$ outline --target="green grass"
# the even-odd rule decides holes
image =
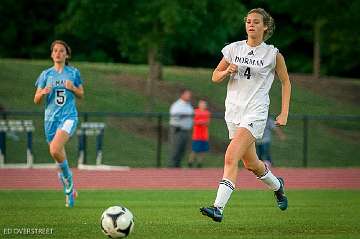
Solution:
[[[161,191],[153,190],[80,191],[80,196],[75,208],[69,210],[63,206],[63,196],[61,191],[34,191],[30,190],[16,191],[4,191],[0,192],[0,231],[2,238],[106,238],[100,231],[99,220],[103,210],[110,206],[121,204],[129,208],[135,216],[135,224],[134,231],[130,238],[152,238],[156,239],[181,238],[191,239],[196,238],[213,239],[222,238],[252,238],[256,239],[275,238],[359,238],[360,228],[359,222],[360,218],[360,191],[332,190],[292,190],[288,192],[289,202],[289,210],[281,211],[275,206],[275,202],[271,193],[267,191],[235,191],[225,211],[224,222],[216,223],[199,214],[199,206],[208,205],[214,200],[215,190],[191,190],[177,191],[167,190]],[[4,229],[11,229],[22,228],[53,228],[53,235],[27,235],[22,237],[18,235],[4,235]]]
[[[143,112],[147,101],[146,97],[141,92],[131,90],[115,82],[112,78],[117,75],[135,76],[146,81],[148,67],[144,65],[113,64],[78,62],[72,64],[79,68],[85,81],[85,99],[77,104],[80,111],[131,112]],[[360,121],[310,121],[309,136],[308,165],[314,167],[341,167],[360,166],[359,155]],[[89,121],[102,121],[106,122],[104,149],[104,161],[109,164],[126,165],[133,167],[151,167],[156,165],[156,119],[151,120],[152,126],[142,128],[145,134],[134,133],[132,128],[125,126],[124,119],[118,118],[90,117]],[[26,111],[32,110],[42,111],[44,107],[33,104],[34,84],[40,72],[51,65],[50,61],[39,61],[4,59],[0,59],[0,104],[9,110]],[[226,84],[214,84],[210,82],[212,69],[175,67],[164,67],[164,82],[168,85],[178,88],[185,87],[191,88],[197,97],[206,97],[212,105],[223,111],[226,91]],[[360,115],[360,109],[359,105],[342,102],[335,99],[317,95],[293,84],[290,115],[298,114],[327,115]],[[303,124],[301,120],[291,118],[284,129],[288,140],[281,142],[275,136],[272,151],[274,160],[277,166],[297,167],[302,165],[303,155]],[[204,165],[210,167],[221,167],[223,163],[223,153],[228,142],[227,135],[227,130],[223,119],[213,119],[210,128],[211,139],[215,141],[222,150],[211,150]],[[35,121],[36,129],[34,136],[35,162],[50,162],[50,158],[43,134],[42,117],[28,116],[12,116],[11,119],[31,119]],[[24,134],[20,134],[21,142],[7,140],[8,161],[13,162],[25,162],[25,138]],[[281,88],[279,83],[276,79],[271,91],[271,106],[270,111],[275,114],[279,112],[281,101]],[[73,138],[67,148],[70,164],[76,165],[77,138]],[[167,112],[171,101],[167,102],[155,99],[154,112]],[[89,161],[94,163],[95,155],[95,144],[93,139],[89,139]],[[165,139],[162,149],[162,165],[167,166],[168,146]],[[167,126],[167,118],[163,122],[165,130]],[[162,138],[167,139],[166,130]],[[175,94],[173,100],[177,100]],[[151,135],[145,132],[153,132]]]

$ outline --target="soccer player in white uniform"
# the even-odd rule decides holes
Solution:
[[[284,58],[274,46],[264,43],[272,34],[274,30],[274,22],[271,16],[264,10],[260,8],[256,8],[249,11],[244,20],[247,34],[247,40],[240,41],[229,44],[222,49],[223,57],[212,75],[212,82],[219,83],[230,77],[227,88],[225,120],[228,127],[230,142],[225,154],[223,177],[219,184],[216,198],[213,206],[200,208],[201,213],[220,223],[223,218],[223,211],[234,189],[238,171],[238,161],[242,160],[244,167],[252,172],[274,192],[278,207],[282,210],[287,210],[288,202],[284,192],[284,182],[282,178],[277,178],[256,155],[255,140],[262,137],[266,124],[270,102],[269,93],[276,71],[282,86],[282,99],[281,112],[276,119],[276,124],[283,127],[287,122],[291,90],[291,86]]]
[[[45,111],[44,124],[46,139],[49,145],[49,150],[51,155],[56,162],[59,168],[59,178],[63,185],[65,196],[65,203],[66,207],[73,207],[77,194],[74,186],[72,174],[67,161],[65,149],[65,145],[76,130],[78,119],[75,98],[83,98],[84,93],[83,84],[79,70],[73,67],[68,65],[68,61],[71,55],[71,49],[64,41],[56,40],[51,45],[51,57],[54,63],[54,66],[43,71],[38,78],[35,84],[37,89],[34,98],[34,103],[39,104],[45,97]]]

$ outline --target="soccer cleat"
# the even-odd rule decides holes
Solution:
[[[278,206],[281,210],[286,210],[288,206],[288,201],[286,195],[285,197],[284,186],[284,181],[283,179],[279,177],[278,179],[280,182],[280,188],[276,191],[274,193]]]
[[[65,196],[65,206],[71,208],[75,205],[74,204],[75,200],[78,195],[77,191],[74,188],[72,192],[73,193],[67,194]]]
[[[72,175],[68,175],[70,176],[67,178],[64,177],[62,173],[59,173],[58,175],[61,182],[62,183],[65,196],[65,206],[71,208],[74,206],[74,203],[77,196],[77,191],[75,190],[72,178]]]
[[[213,221],[217,222],[221,222],[223,218],[223,214],[218,207],[211,206],[209,207],[204,207],[200,208],[200,212],[204,215],[209,217],[212,218]]]

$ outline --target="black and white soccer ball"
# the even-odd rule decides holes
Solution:
[[[134,226],[134,219],[133,215],[130,210],[122,206],[112,206],[105,210],[102,215],[100,223],[102,232],[106,235],[111,238],[121,238],[126,237],[132,233]]]

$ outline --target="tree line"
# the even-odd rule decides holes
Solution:
[[[0,4],[0,58],[49,58],[49,45],[55,39],[65,39],[73,49],[73,60],[108,62],[145,63],[150,65],[147,90],[150,95],[152,90],[152,80],[162,79],[162,65],[179,65],[199,67],[214,67],[221,57],[220,51],[224,45],[230,42],[246,38],[243,19],[250,8],[262,7],[274,17],[276,25],[275,35],[267,41],[278,47],[285,57],[290,72],[313,73],[316,78],[322,75],[333,75],[349,77],[359,77],[358,69],[360,64],[356,57],[360,52],[360,36],[358,28],[360,21],[360,1],[352,0],[324,0],[320,1],[308,0],[293,0],[289,1],[265,0],[195,0],[102,0],[70,0],[66,1],[58,0],[49,1],[45,0],[20,1],[2,0]]]

